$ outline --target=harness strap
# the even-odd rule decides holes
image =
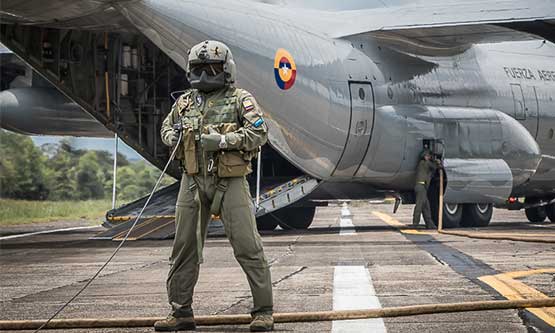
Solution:
[[[228,179],[224,178],[221,178],[218,183],[216,187],[216,189],[212,203],[210,209],[210,213],[214,215],[219,216],[220,214],[221,206],[223,199],[224,193],[227,191],[228,187]]]

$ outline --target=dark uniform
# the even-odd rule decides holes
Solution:
[[[435,173],[438,167],[438,163],[432,160],[429,152],[426,151],[422,153],[422,157],[417,166],[416,173],[416,183],[414,189],[416,197],[416,201],[413,216],[413,226],[417,226],[420,222],[420,216],[423,215],[427,228],[434,228],[434,224],[432,219],[430,205],[428,199],[427,193],[432,177]],[[424,159],[426,155],[430,156],[429,160]]]

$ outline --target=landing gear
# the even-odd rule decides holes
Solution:
[[[545,220],[547,216],[546,207],[542,206],[538,206],[540,207],[533,207],[525,209],[525,214],[528,220],[535,223],[542,222]]]
[[[256,219],[257,225],[257,229],[260,231],[271,231],[275,229],[279,223],[279,222],[274,216],[270,214],[266,214],[266,215],[259,217]]]
[[[553,203],[546,206],[545,207],[546,214],[549,219],[552,223],[555,223],[555,203]]]
[[[257,226],[259,231],[270,231],[275,229],[278,225],[284,230],[307,229],[312,223],[315,213],[316,207],[296,207],[294,208],[285,208],[265,215],[261,217],[257,218]]]
[[[460,226],[461,218],[462,220],[463,206],[460,204],[449,204],[445,203],[443,210],[443,228],[456,228]],[[438,220],[438,211],[434,212],[434,209],[432,209],[432,216],[435,224],[438,224],[437,218]],[[436,208],[439,205],[435,204]]]
[[[463,205],[459,204],[452,204],[444,203],[443,212],[443,228],[455,228],[459,227],[461,222],[463,210]],[[437,226],[438,225],[439,203],[439,184],[433,180],[428,191],[428,197],[430,205],[433,223]]]
[[[488,226],[491,220],[493,211],[493,204],[463,204],[463,213],[461,222],[461,226],[466,227],[483,227]]]
[[[280,221],[279,222],[280,227],[286,230],[303,229],[307,229],[311,224],[313,220],[315,213],[316,207],[299,207],[297,208],[291,208],[279,210],[276,214]]]

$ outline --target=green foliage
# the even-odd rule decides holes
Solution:
[[[53,200],[76,200],[111,199],[112,193],[113,171],[113,164],[112,155],[105,151],[90,151],[74,149],[68,140],[63,140],[58,144],[54,145],[50,144],[43,146],[42,150],[36,147],[29,137],[0,130],[0,137],[0,193],[2,198]],[[135,200],[149,193],[160,175],[160,171],[144,161],[129,162],[124,155],[118,154],[117,186],[118,202]],[[174,179],[168,176],[164,176],[162,186],[174,183]]]
[[[117,197],[118,201],[131,201],[141,197],[149,193],[154,186],[156,181],[160,175],[161,171],[151,167],[143,161],[139,161],[129,165],[118,169],[117,180],[117,191],[118,195]],[[160,188],[171,184],[176,181],[167,175],[163,177]]]
[[[53,220],[68,219],[85,219],[97,223],[111,206],[111,200],[68,201],[34,201],[6,199],[0,199],[0,225],[6,225],[49,221]]]
[[[15,134],[2,130],[0,133],[0,165],[0,192],[3,196],[12,197],[16,197],[24,199],[45,199],[48,195],[45,173],[46,165],[45,166],[46,159],[38,148],[34,146],[32,140],[28,137]]]

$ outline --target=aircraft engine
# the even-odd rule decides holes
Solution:
[[[375,130],[373,139],[375,142],[371,156],[394,156],[401,162],[397,172],[397,181],[412,185],[412,176],[425,140],[437,140],[444,143],[443,157],[447,179],[446,202],[453,203],[503,203],[518,187],[523,185],[535,174],[541,159],[540,148],[527,129],[516,120],[502,112],[492,109],[477,109],[455,107],[429,106],[412,106],[384,106],[377,109],[376,122],[382,125]],[[374,159],[368,172],[382,172],[392,164],[386,159]],[[399,131],[389,130],[398,127],[406,129],[402,137],[398,136]],[[379,142],[388,142],[396,144],[384,145]],[[390,137],[393,132],[397,137]]]

